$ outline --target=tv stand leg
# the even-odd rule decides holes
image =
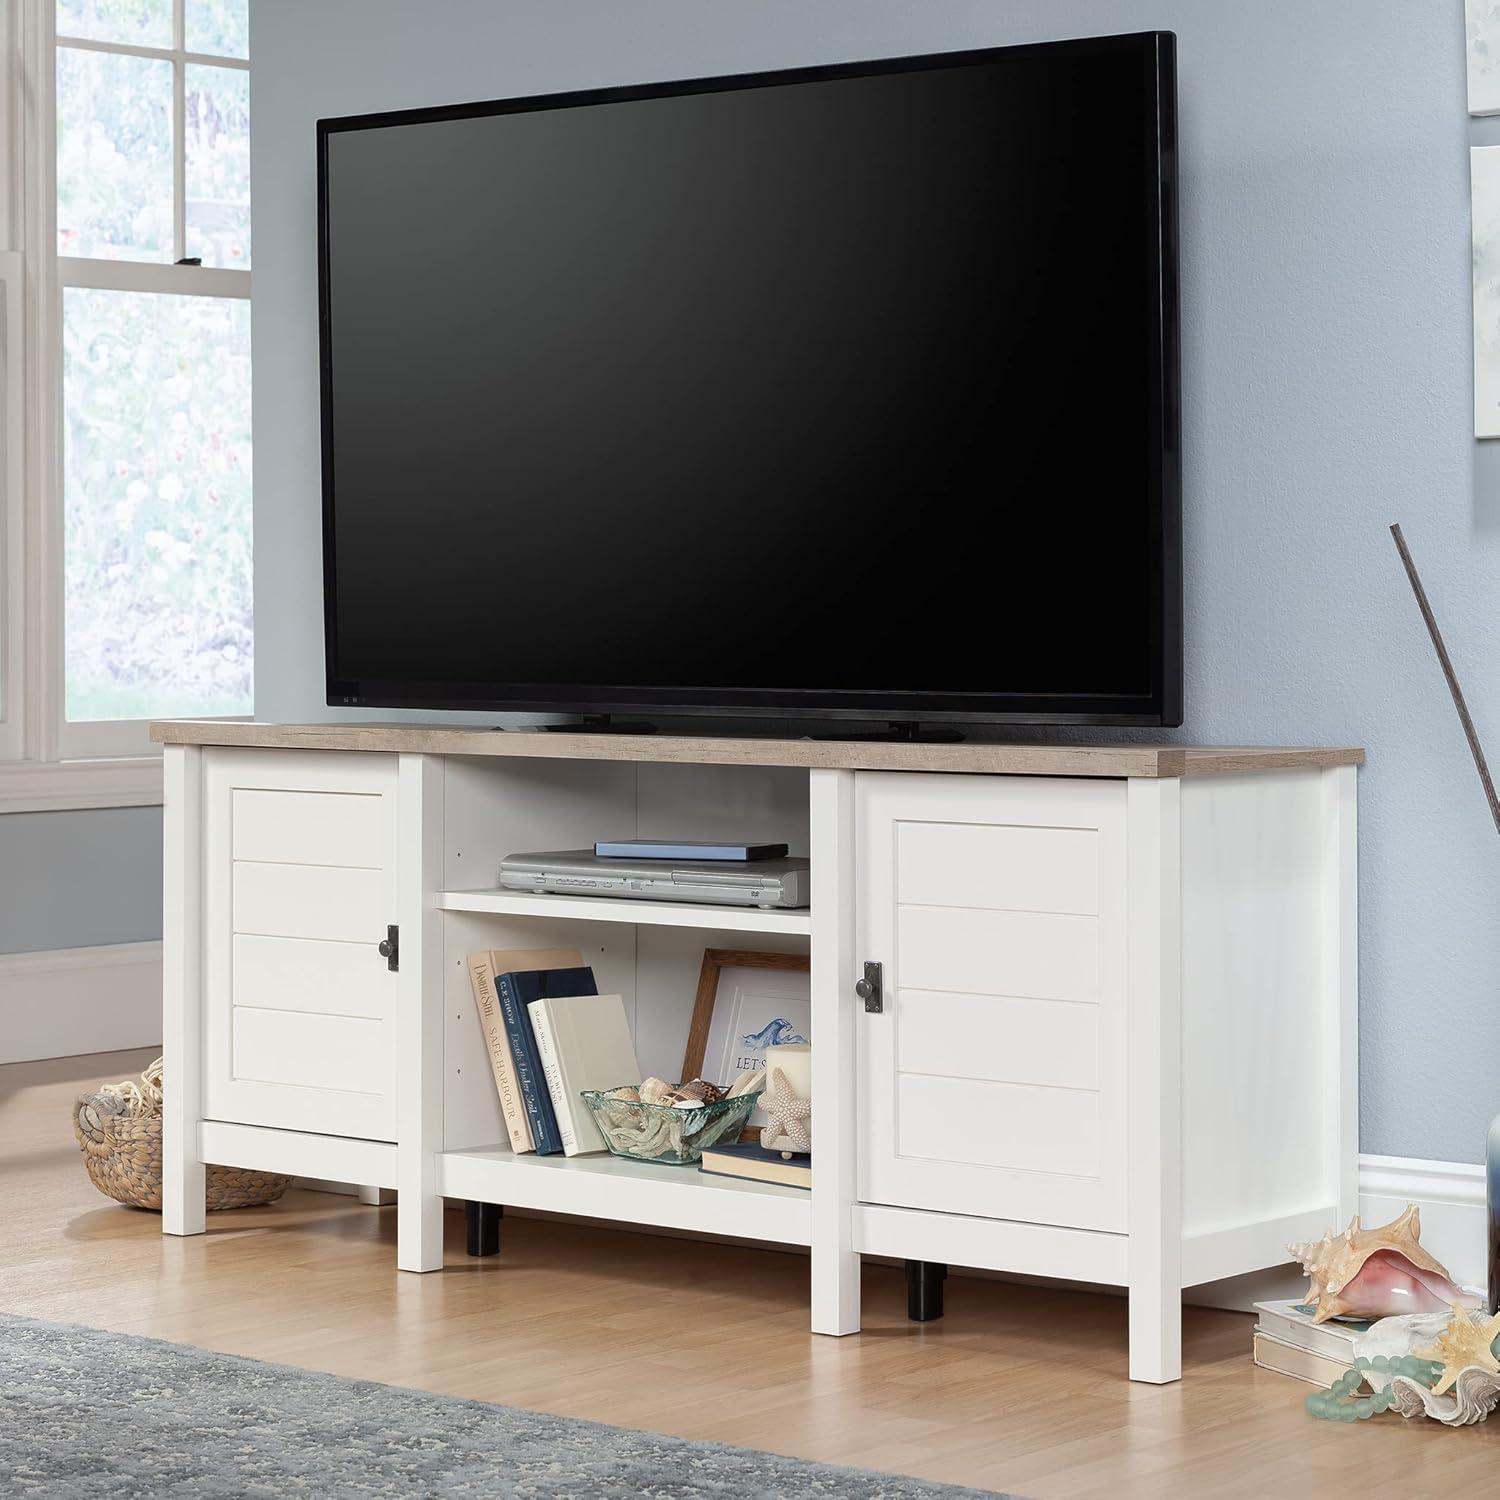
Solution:
[[[498,1255],[500,1248],[500,1231],[504,1208],[500,1205],[468,1200],[465,1205],[467,1230],[467,1254],[472,1257],[486,1257]]]
[[[942,1318],[944,1311],[944,1283],[948,1270],[946,1264],[907,1259],[905,1263],[907,1287],[907,1314],[910,1321],[925,1322]]]

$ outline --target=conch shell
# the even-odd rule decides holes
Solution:
[[[1320,1323],[1336,1317],[1371,1318],[1442,1311],[1455,1304],[1476,1307],[1478,1300],[1461,1291],[1444,1267],[1421,1247],[1419,1209],[1411,1204],[1395,1221],[1374,1230],[1362,1230],[1357,1214],[1343,1234],[1335,1236],[1330,1229],[1319,1242],[1288,1245],[1289,1253],[1300,1263],[1311,1281],[1308,1303],[1315,1308],[1314,1322]]]

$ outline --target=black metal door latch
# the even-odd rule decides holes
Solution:
[[[397,925],[387,925],[387,937],[378,944],[378,953],[387,960],[388,971],[395,972],[399,971],[399,929]]]

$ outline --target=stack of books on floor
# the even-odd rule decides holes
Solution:
[[[1372,1325],[1367,1320],[1314,1322],[1312,1309],[1298,1300],[1254,1303],[1259,1319],[1254,1332],[1253,1348],[1256,1365],[1326,1388],[1346,1372],[1355,1359],[1354,1342]]]
[[[640,1076],[622,996],[598,994],[592,969],[583,964],[579,950],[499,950],[468,955],[472,988],[513,1152],[574,1155],[603,1152],[606,1145],[580,1093],[587,1089],[603,1089],[638,1081]]]

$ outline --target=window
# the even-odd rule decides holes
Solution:
[[[247,0],[20,0],[25,116],[18,164],[22,257],[0,258],[8,310],[20,298],[34,330],[20,371],[31,400],[20,421],[28,445],[23,486],[12,463],[4,469],[7,522],[18,510],[12,486],[25,488],[24,524],[4,532],[11,598],[0,668],[0,713],[10,734],[0,752],[35,763],[144,754],[149,717],[247,715],[254,705],[251,545],[249,60]],[[8,318],[3,331],[6,379],[17,365]]]

